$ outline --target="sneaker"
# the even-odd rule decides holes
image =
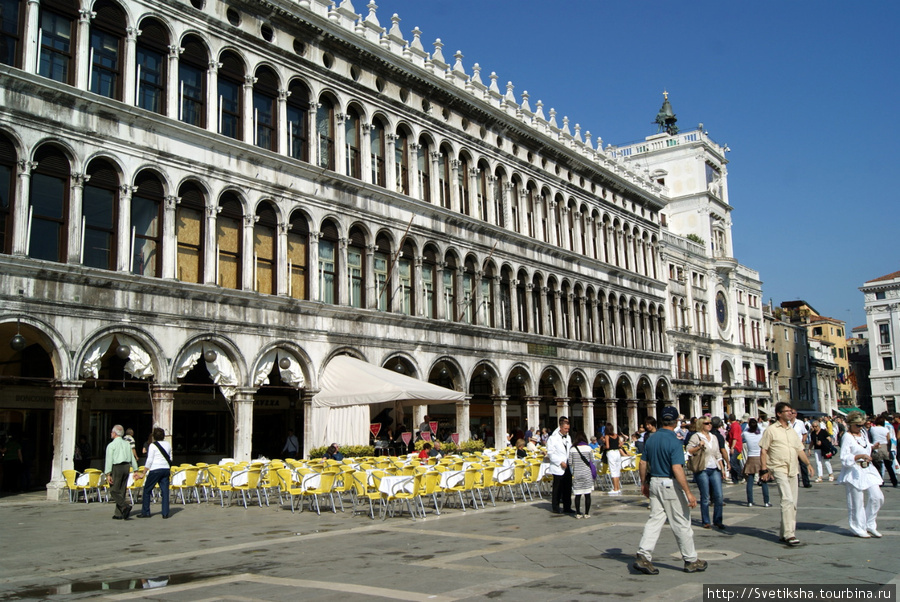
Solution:
[[[822,481],[822,479],[820,478],[816,478],[814,482],[817,483],[821,483]]]
[[[584,514],[583,517],[584,519],[588,519],[592,516],[589,514]]]
[[[828,480],[829,482],[833,482],[834,481],[834,477],[833,475],[829,475]],[[896,485],[895,486],[896,488]]]
[[[583,519],[585,515],[578,513],[575,514],[575,519]]]
[[[648,575],[655,575],[659,573],[658,569],[655,568],[650,560],[640,554],[636,554],[636,559],[632,566],[635,570]]]
[[[751,502],[750,502],[746,505],[749,507],[753,507],[755,505]]]
[[[772,507],[772,504],[767,502],[766,504],[765,502],[763,506],[769,508],[767,507]]]
[[[684,572],[689,573],[700,572],[705,571],[708,566],[707,561],[699,559],[692,562],[685,562],[684,567]]]

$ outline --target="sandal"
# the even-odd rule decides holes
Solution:
[[[797,546],[801,545],[801,544],[800,540],[796,537],[791,537],[783,540],[786,545],[794,547]]]

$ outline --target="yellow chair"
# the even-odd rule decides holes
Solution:
[[[475,491],[477,492],[483,508],[485,507],[483,496],[483,491],[487,490],[490,495],[492,501],[492,505],[496,507],[495,497],[493,489],[493,474],[496,467],[492,464],[486,464],[482,470],[478,472],[474,487]]]
[[[525,477],[523,481],[529,492],[530,497],[533,499],[533,495],[536,490],[540,499],[544,499],[542,497],[540,485],[541,485],[541,479],[539,479],[541,462],[539,461],[536,462],[532,460],[527,463],[527,469]]]
[[[369,476],[365,471],[356,471],[351,474],[353,489],[353,514],[357,513],[357,507],[366,500],[368,500],[370,509],[369,514],[374,521],[374,509],[373,502],[376,501],[382,505],[382,498],[379,490],[377,486],[372,487],[368,484]],[[373,479],[377,479],[380,483],[380,473],[376,478],[373,472]]]
[[[182,464],[182,467],[172,473],[170,480],[171,485],[171,489],[175,491],[176,495],[180,495],[183,506],[186,505],[186,499],[185,492],[193,492],[197,499],[197,503],[200,504],[199,492],[197,483],[200,469],[195,466],[189,465],[185,468]],[[176,481],[181,481],[177,485]],[[183,475],[183,479],[179,475]]]
[[[227,466],[209,466],[211,476],[215,476],[215,489],[219,492],[220,504],[224,508],[224,494],[228,492],[230,504],[234,489],[231,482],[232,478],[232,469]]]
[[[392,518],[394,515],[391,506],[391,502],[400,502],[405,501],[411,517],[415,521],[418,510],[419,496],[420,497],[422,476],[421,474],[415,474],[397,482],[393,485],[392,491],[385,495],[385,504],[382,508],[382,519],[385,520],[389,510]],[[411,482],[410,492],[406,490],[407,486]],[[423,519],[424,517],[424,507],[423,509]],[[412,507],[416,508],[415,512]],[[402,506],[400,511],[402,514]]]
[[[466,504],[464,500],[463,493],[469,493],[472,498],[473,508],[477,509],[477,504],[474,489],[477,478],[478,470],[471,467],[464,472],[464,478],[462,482],[456,486],[445,488],[443,491],[441,509],[443,509],[446,499],[447,492],[452,492],[458,495],[461,505],[462,510],[466,512]]]
[[[87,493],[92,490],[97,492],[97,498],[99,502],[103,501],[101,490],[101,481],[102,471],[94,468],[89,468],[84,471],[84,475],[88,475],[88,484],[85,488],[85,501],[87,504],[88,500]],[[103,486],[105,487],[106,483],[104,479]]]
[[[142,471],[141,474],[145,476],[137,477],[132,478],[132,484],[128,488],[129,497],[132,505],[135,505],[135,492],[139,496],[142,494],[146,471]],[[132,470],[132,474],[136,474],[135,471]]]
[[[249,495],[252,501],[251,491],[256,491],[259,506],[261,507],[261,501],[259,493],[259,484],[261,468],[259,465],[254,465],[243,470],[233,473],[231,477],[231,486],[233,491],[240,491],[242,495],[242,500],[245,508],[247,508],[247,498]],[[235,484],[235,480],[242,480],[242,475],[246,475],[246,482],[241,484]]]
[[[67,470],[63,470],[63,475],[66,481],[66,486],[69,491],[69,498],[72,503],[77,502],[78,492],[83,492],[86,502],[87,500],[86,486],[78,485],[77,480],[80,474],[72,468]]]
[[[294,496],[300,497],[302,504],[302,488],[295,484],[293,480],[293,472],[287,468],[276,469],[275,474],[279,482],[279,500],[283,506],[282,494],[287,494],[290,500],[292,513],[294,513]]]
[[[317,487],[311,488],[304,488],[302,492],[303,497],[312,497],[315,501],[317,514],[320,514],[319,496],[328,495],[331,500],[332,510],[334,514],[336,512],[333,495],[336,473],[332,472],[324,472],[319,475],[319,483]],[[307,479],[311,475],[306,475]],[[302,504],[301,511],[302,513]]]
[[[423,474],[422,487],[419,498],[419,502],[422,509],[423,518],[425,514],[425,507],[422,499],[430,495],[433,503],[436,515],[440,515],[440,509],[438,505],[437,496],[442,490],[440,486],[441,478],[441,472],[435,471],[431,471]]]

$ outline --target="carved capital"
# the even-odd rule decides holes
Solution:
[[[181,201],[181,197],[176,196],[172,195],[166,195],[164,199],[165,207],[166,210],[174,210]]]

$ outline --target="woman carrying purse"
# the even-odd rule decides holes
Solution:
[[[724,502],[722,488],[722,470],[728,470],[727,456],[723,456],[722,449],[716,436],[712,431],[713,426],[710,418],[706,417],[699,421],[701,431],[694,434],[688,444],[687,451],[693,456],[701,454],[705,460],[705,469],[695,473],[695,479],[701,495],[700,506],[703,527],[709,529],[713,524],[718,528],[724,530],[723,517],[723,510]],[[712,523],[709,516],[709,503],[711,494],[714,507]]]

